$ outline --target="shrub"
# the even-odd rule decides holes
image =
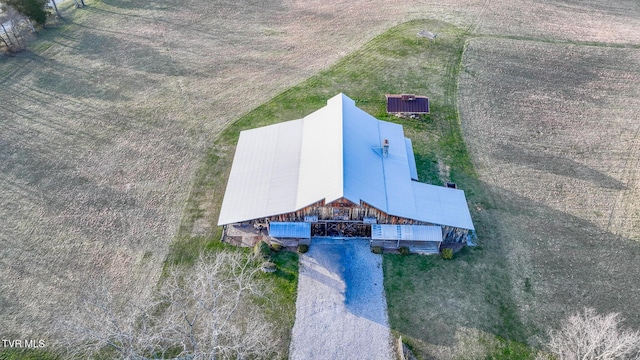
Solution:
[[[48,13],[47,9],[48,1],[46,0],[5,0],[4,3],[14,9],[18,12],[37,24],[43,26],[45,25]]]
[[[264,262],[261,267],[261,271],[269,273],[274,272],[277,270],[277,266],[275,263],[271,262]]]
[[[306,253],[308,251],[309,247],[309,246],[304,244],[300,244],[299,246],[298,244],[297,251],[300,253]]]
[[[445,248],[443,249],[442,250],[441,255],[444,260],[449,260],[453,259],[454,254],[453,249],[449,248]]]
[[[268,258],[271,252],[271,250],[269,246],[266,242],[262,241],[259,241],[254,247],[254,253],[256,256],[260,256],[264,258]]]
[[[282,250],[282,245],[281,245],[277,243],[273,243],[271,246],[271,250],[275,252],[278,252]]]
[[[383,252],[383,248],[380,246],[373,246],[372,248],[372,252],[376,254],[382,254]]]
[[[524,288],[525,292],[532,293],[532,283],[530,278],[526,276],[524,284]]]
[[[398,250],[400,254],[405,255],[411,254],[410,253],[410,249],[407,247],[400,247]]]

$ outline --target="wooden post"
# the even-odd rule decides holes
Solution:
[[[398,358],[401,360],[406,360],[404,356],[404,352],[402,339],[400,335],[397,345],[397,350]]]

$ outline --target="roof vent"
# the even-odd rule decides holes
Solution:
[[[382,154],[384,158],[388,157],[389,145],[389,141],[388,139],[384,139],[382,143]]]
[[[416,95],[414,94],[402,94],[401,97],[403,101],[414,101],[416,99]]]

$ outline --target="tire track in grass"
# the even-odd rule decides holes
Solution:
[[[628,236],[633,239],[640,240],[640,235],[637,231],[634,238],[633,229],[635,228],[640,231],[640,206],[638,202],[625,199],[638,199],[640,202],[640,181],[639,176],[640,170],[640,125],[633,136],[627,157],[625,162],[622,181],[626,186],[625,190],[620,191],[610,212],[608,222],[605,231],[621,236]]]

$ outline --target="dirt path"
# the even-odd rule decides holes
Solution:
[[[308,253],[300,257],[301,262],[296,309],[296,321],[294,326],[290,354],[290,359],[382,359],[389,360],[393,358],[392,353],[385,297],[383,288],[382,257],[371,253],[367,240],[314,240]]]

